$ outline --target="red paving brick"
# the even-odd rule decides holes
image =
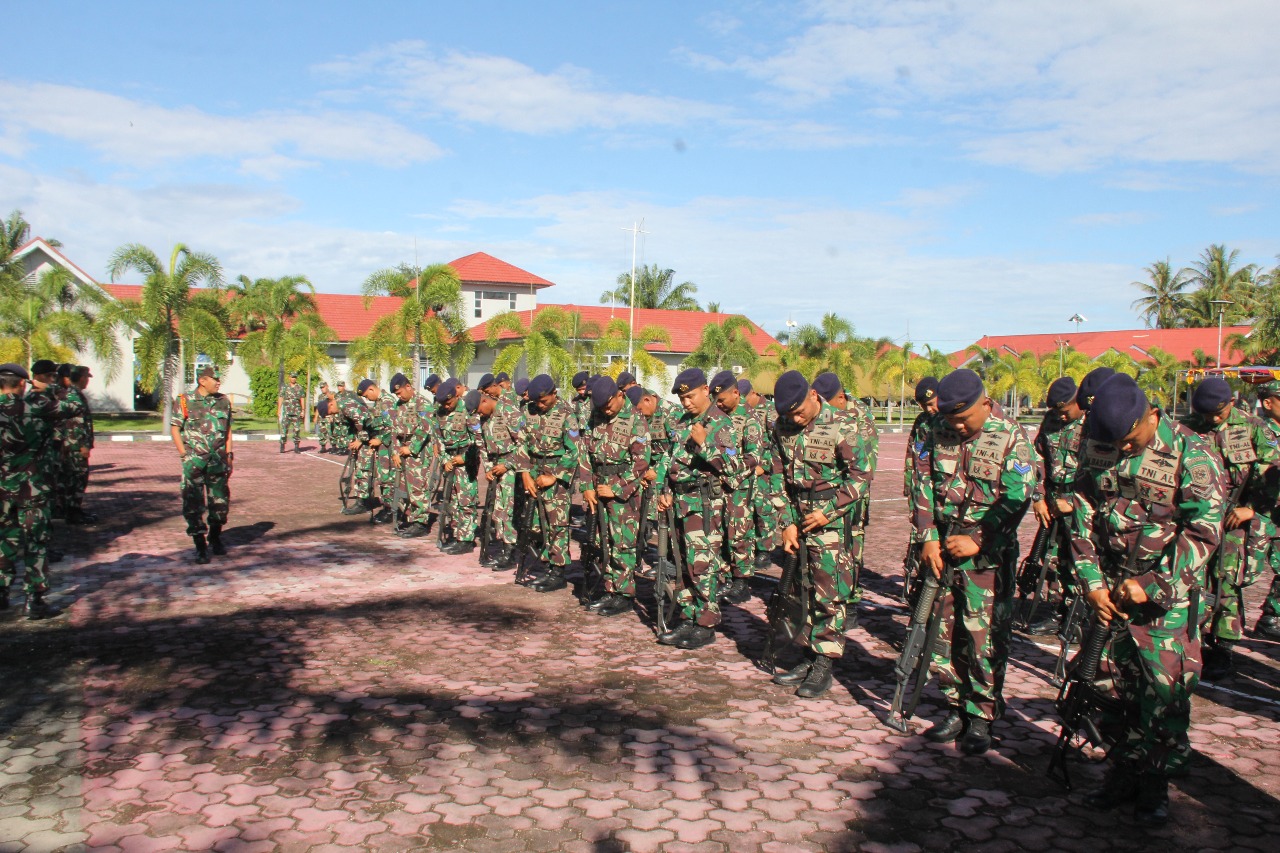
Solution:
[[[1128,849],[1155,843],[1167,849],[1271,849],[1280,788],[1280,693],[1276,687],[1278,645],[1246,639],[1239,673],[1221,686],[1203,686],[1196,700],[1193,774],[1174,785],[1171,826],[1143,835],[1124,813],[1095,814],[1043,775],[1056,729],[1046,671],[1051,651],[1018,639],[1006,687],[1009,709],[992,754],[972,759],[919,738],[924,719],[905,737],[883,726],[904,613],[893,594],[907,527],[900,487],[901,436],[885,435],[867,551],[866,600],[829,696],[807,702],[772,684],[751,662],[762,650],[763,600],[726,609],[722,636],[709,648],[686,653],[656,646],[649,623],[627,616],[605,620],[583,613],[567,592],[540,597],[466,558],[440,556],[431,540],[400,541],[360,519],[338,516],[332,457],[278,455],[274,444],[238,444],[227,557],[194,565],[178,511],[176,458],[165,444],[103,443],[95,453],[89,507],[104,519],[92,529],[55,528],[69,555],[55,570],[64,618],[32,625],[8,614],[0,628],[0,849],[187,850],[747,850]],[[1076,765],[1082,784],[1098,780],[1099,766]],[[926,719],[939,713],[932,689],[920,709]],[[1248,591],[1252,623],[1263,584]]]

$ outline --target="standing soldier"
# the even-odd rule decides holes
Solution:
[[[1032,447],[1021,427],[988,398],[980,378],[972,370],[958,369],[940,380],[938,391],[939,417],[934,419],[923,449],[913,500],[913,525],[916,541],[921,542],[921,564],[940,578],[946,561],[954,568],[950,589],[940,590],[948,642],[931,652],[942,692],[950,708],[948,716],[925,733],[933,742],[951,742],[964,735],[960,750],[967,754],[984,754],[991,746],[991,724],[1004,713],[1002,690],[1010,640],[1018,547],[1017,528],[1027,508],[1036,481]]]
[[[171,429],[173,441],[182,461],[182,506],[187,525],[187,534],[193,538],[197,564],[209,563],[209,548],[215,556],[227,553],[220,537],[229,513],[229,480],[233,467],[232,436],[232,409],[229,399],[220,393],[220,374],[211,366],[201,370],[197,378],[197,389],[194,395],[179,394],[174,407],[175,417]]]
[[[304,389],[298,384],[298,374],[292,371],[288,376],[288,383],[282,388],[279,396],[277,417],[281,425],[280,452],[285,452],[286,441],[291,428],[293,433],[294,453],[300,452],[300,434],[302,426],[303,416]]]
[[[744,471],[730,421],[713,404],[704,371],[690,367],[677,376],[671,392],[678,395],[684,412],[670,431],[672,447],[668,456],[659,462],[658,482],[671,488],[657,499],[660,512],[674,506],[677,530],[671,532],[684,554],[685,579],[676,600],[684,620],[658,637],[660,643],[693,650],[712,643],[721,617],[718,604],[719,580],[724,571],[722,556],[725,502],[722,486],[725,478],[738,478]]]
[[[353,503],[342,510],[343,515],[359,515],[376,509],[380,503],[372,495],[375,450],[382,442],[371,433],[372,421],[375,415],[364,395],[367,390],[376,387],[372,380],[366,378],[360,381],[355,392],[340,390],[334,401],[338,408],[338,420],[343,423],[344,432],[349,435],[348,452],[355,455],[355,471],[352,488]]]
[[[628,389],[625,393],[633,408],[644,420],[648,434],[649,466],[643,477],[642,507],[645,515],[642,521],[642,536],[638,541],[641,552],[649,546],[649,533],[656,531],[658,515],[656,493],[661,487],[656,484],[659,462],[669,454],[671,444],[668,429],[668,424],[655,393],[636,385]],[[666,561],[666,555],[659,554],[657,560]]]
[[[387,501],[394,490],[394,481],[397,470],[393,461],[395,438],[392,430],[391,413],[396,398],[384,392],[371,379],[363,379],[358,387],[358,392],[368,406],[368,416],[363,426],[368,436],[366,446],[369,452],[362,456],[356,472],[358,483],[356,494],[371,512],[370,523],[385,524],[393,521],[394,513]],[[396,374],[392,382],[404,380],[403,374]],[[373,492],[375,485],[379,488],[377,497]]]
[[[83,414],[67,419],[64,440],[64,470],[65,502],[64,511],[67,524],[76,525],[91,524],[98,521],[98,516],[83,510],[83,502],[89,479],[91,453],[94,446],[94,420],[86,391],[92,374],[89,367],[81,365],[72,368],[69,377],[70,385],[66,388],[63,399],[82,410]]]
[[[319,394],[312,408],[312,412],[316,429],[316,433],[319,446],[319,453],[328,453],[334,443],[332,436],[332,418],[328,415],[320,415],[318,410],[319,402],[329,397],[329,387],[327,382],[321,381],[319,389]]]
[[[904,466],[904,497],[912,498],[915,480],[920,475],[921,465],[928,460],[921,457],[928,436],[932,430],[932,420],[938,411],[937,397],[938,381],[935,377],[924,377],[915,387],[914,398],[921,409],[909,431]]]
[[[1200,673],[1199,592],[1203,571],[1219,540],[1224,474],[1203,440],[1153,407],[1131,377],[1118,373],[1097,388],[1088,419],[1088,435],[1075,494],[1074,570],[1099,621],[1113,633],[1108,651],[1122,707],[1105,712],[1100,729],[1120,732],[1107,758],[1113,762],[1104,785],[1086,797],[1085,803],[1101,810],[1136,801],[1136,815],[1143,823],[1162,824],[1168,817],[1168,778],[1185,769],[1191,755],[1188,733],[1191,719],[1191,698]]]
[[[497,396],[477,391],[468,393],[466,400],[468,412],[478,417],[480,428],[479,440],[485,469],[486,490],[494,490],[491,506],[491,526],[502,546],[496,559],[487,553],[488,542],[482,542],[481,565],[492,567],[496,571],[514,568],[516,555],[513,550],[518,537],[514,526],[515,488],[515,473],[513,459],[520,446],[523,421],[520,410],[512,407],[505,396]]]
[[[781,475],[773,475],[773,447],[769,437],[772,426],[768,413],[769,409],[763,396],[755,391],[750,380],[740,379],[737,383],[740,395],[750,416],[759,424],[764,437],[760,458],[760,466],[764,473],[756,479],[753,492],[752,513],[756,549],[754,565],[756,569],[767,568],[772,562],[771,554],[776,545],[779,525],[775,501],[782,500],[783,486]]]
[[[812,699],[826,693],[832,682],[833,662],[844,654],[847,607],[853,589],[854,555],[849,549],[848,527],[862,527],[860,508],[870,490],[872,457],[858,422],[824,401],[798,371],[787,371],[777,379],[774,404],[779,415],[771,435],[774,446],[773,472],[784,478],[786,499],[779,501],[784,551],[793,555],[801,546],[806,549],[808,577],[804,579],[809,598],[806,609],[809,629],[805,659],[795,668],[774,677],[775,682],[787,686],[798,685],[797,695]]]
[[[721,579],[721,601],[732,604],[740,604],[750,599],[749,577],[754,576],[756,543],[753,510],[754,496],[763,475],[763,451],[768,442],[758,420],[751,415],[742,399],[734,375],[729,371],[721,371],[711,381],[709,389],[717,407],[732,423],[741,465],[735,476],[723,478],[722,485],[726,500],[724,538],[726,577]]]
[[[633,409],[626,396],[612,379],[601,376],[593,385],[591,395],[593,410],[580,437],[577,483],[584,502],[591,511],[604,514],[607,528],[609,562],[604,567],[604,595],[587,605],[587,609],[608,617],[631,611],[635,596],[635,570],[637,566],[637,536],[640,526],[640,506],[645,476],[649,467],[648,430],[643,417]]]
[[[1273,573],[1270,589],[1262,607],[1262,612],[1254,629],[1255,634],[1273,640],[1280,640],[1280,508],[1272,511],[1272,523],[1277,532],[1271,541],[1268,556],[1268,563]],[[1260,387],[1258,393],[1265,428],[1273,442],[1280,442],[1280,381],[1270,381]]]
[[[1268,558],[1271,542],[1276,533],[1270,514],[1278,506],[1274,466],[1280,461],[1280,450],[1261,420],[1235,406],[1232,390],[1224,379],[1210,376],[1197,385],[1191,397],[1192,412],[1182,423],[1201,436],[1226,476],[1223,530],[1219,545],[1207,564],[1206,585],[1215,591],[1215,603],[1204,634],[1203,679],[1217,682],[1232,672],[1234,644],[1243,637],[1243,587],[1255,582]]]
[[[476,434],[471,429],[457,380],[451,378],[441,382],[435,394],[435,436],[443,456],[443,477],[452,478],[452,488],[448,505],[442,506],[439,522],[443,525],[447,516],[449,530],[444,531],[446,537],[441,547],[443,553],[453,555],[469,553],[474,549],[479,517],[478,484],[477,480],[479,459]]]
[[[428,407],[424,399],[417,394],[411,382],[402,374],[397,374],[390,382],[391,393],[397,400],[390,414],[391,434],[393,439],[391,461],[393,466],[399,464],[395,475],[404,478],[407,504],[403,512],[404,525],[394,533],[405,538],[414,538],[425,534],[428,530],[430,497],[426,494],[432,447],[430,442],[423,443],[427,453],[416,455],[411,451],[414,439],[430,430]],[[393,514],[396,508],[391,506]]]
[[[336,385],[336,391],[326,394],[330,401],[328,412],[331,447],[331,452],[340,455],[345,455],[350,452],[349,446],[354,437],[346,418],[341,413],[341,401],[349,395],[345,381],[339,381]]]
[[[528,584],[537,592],[552,592],[566,587],[565,569],[570,560],[569,509],[571,502],[571,484],[578,467],[580,429],[575,426],[573,407],[559,398],[554,382],[549,375],[541,374],[531,380],[527,389],[529,401],[524,410],[525,423],[521,447],[514,460],[528,498],[537,500],[541,506],[533,513],[533,526],[541,532],[543,547],[540,560],[547,570]]]

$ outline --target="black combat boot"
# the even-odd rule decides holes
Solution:
[[[207,546],[206,537],[202,534],[193,535],[193,540],[196,551],[195,563],[199,564],[208,564],[210,560]]]
[[[45,592],[34,592],[29,595],[26,602],[25,612],[28,620],[36,621],[55,617],[61,614],[62,610],[47,603],[44,599]]]
[[[674,645],[691,631],[697,625],[690,621],[682,621],[678,625],[659,635],[657,639],[658,643],[665,645]]]
[[[953,742],[965,732],[967,720],[961,709],[953,708],[945,719],[925,731],[924,735],[927,740],[937,743],[946,743]]]
[[[961,742],[960,749],[965,755],[981,755],[988,751],[992,745],[991,722],[983,718],[975,717],[969,721],[968,729]]]
[[[1204,658],[1201,678],[1206,681],[1217,682],[1229,676],[1233,670],[1233,651],[1234,643],[1219,639],[1213,646],[1204,646]]]
[[[756,555],[754,564],[756,569],[764,569],[769,567],[773,564],[771,552],[767,551],[759,551]]]
[[[1263,615],[1259,619],[1254,629],[1254,633],[1265,638],[1273,640],[1280,640],[1280,617],[1272,615]]]
[[[1056,608],[1045,609],[1043,613],[1029,624],[1026,630],[1027,634],[1033,636],[1047,636],[1056,635],[1060,628],[1060,620]]]
[[[736,577],[732,581],[724,600],[731,604],[738,605],[750,600],[752,596],[748,579],[744,577]]]
[[[1138,778],[1135,811],[1135,816],[1140,823],[1153,826],[1160,826],[1167,822],[1169,812],[1168,781],[1164,775],[1153,771],[1144,771]]]
[[[444,552],[450,555],[459,555],[468,554],[474,551],[476,547],[476,540],[454,540],[451,544]]]
[[[595,611],[602,617],[611,617],[630,612],[633,608],[633,598],[615,594],[609,597],[609,601]]]
[[[478,560],[478,564],[483,567],[493,568],[496,563],[496,559],[492,552],[491,547],[485,546],[481,546]]]
[[[280,440],[280,453],[286,452],[286,440],[282,437]]]
[[[565,567],[552,565],[542,577],[529,585],[533,590],[540,593],[547,593],[557,591],[567,587],[567,581],[565,577]]]
[[[687,623],[693,625],[684,636],[678,638],[672,643],[675,647],[688,650],[697,649],[713,643],[716,637],[714,629],[698,625],[694,623]]]
[[[294,453],[301,453],[300,446],[300,442],[295,440],[294,445]]]
[[[222,556],[226,555],[226,549],[222,542],[221,537],[222,528],[221,525],[209,524],[208,545],[213,555]]]
[[[1098,810],[1107,811],[1126,803],[1133,802],[1138,796],[1139,777],[1136,769],[1132,762],[1124,759],[1117,759],[1109,770],[1102,786],[1085,795],[1083,802],[1087,806]]]
[[[824,694],[830,687],[832,683],[832,677],[833,659],[824,655],[818,655],[815,659],[805,678],[796,691],[796,695],[802,698],[816,698]]]
[[[389,507],[384,507],[371,515],[370,522],[378,525],[390,523],[394,518],[394,514]]]
[[[803,659],[792,669],[775,674],[772,679],[773,683],[784,686],[796,686],[803,682],[808,674],[813,662],[814,656],[811,650],[806,648]]]
[[[498,557],[493,566],[493,571],[503,571],[513,569],[516,564],[513,545],[507,543],[503,543],[500,548]]]
[[[593,612],[599,611],[603,607],[611,603],[615,596],[611,593],[606,592],[586,604],[584,609]]]

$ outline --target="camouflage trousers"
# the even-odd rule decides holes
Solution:
[[[303,422],[302,415],[291,415],[286,413],[282,418],[281,423],[281,436],[280,440],[282,443],[288,440],[292,431],[292,441],[297,444],[300,440],[300,436]]]
[[[542,513],[536,505],[532,514],[532,529],[542,538],[543,546],[539,557],[543,562],[562,567],[568,565],[571,559],[570,550],[570,527],[569,516],[571,501],[570,486],[559,479],[553,484],[540,492],[540,498],[545,509],[547,531],[543,534]],[[537,478],[538,474],[534,473],[532,477]]]
[[[773,496],[783,494],[782,479],[780,475],[775,476],[766,474],[757,479],[752,500],[752,521],[754,526],[755,546],[758,550],[770,551],[779,544],[779,529],[780,521]]]
[[[333,446],[336,443],[334,439],[334,418],[331,416],[325,416],[316,418],[315,424],[317,439],[322,448]]]
[[[755,541],[753,506],[755,489],[748,488],[726,492],[724,516],[724,544],[725,560],[724,573],[735,578],[749,578],[754,575]],[[722,576],[722,585],[726,578]]]
[[[429,521],[435,496],[429,493],[429,482],[432,459],[429,450],[423,453],[424,458],[414,456],[402,457],[401,464],[408,498],[405,518],[407,522],[426,525]]]
[[[1204,626],[1205,639],[1230,642],[1239,641],[1243,635],[1243,587],[1253,584],[1260,577],[1263,567],[1269,563],[1271,541],[1269,537],[1257,534],[1254,524],[1224,533],[1224,546],[1209,561],[1206,571],[1213,594],[1223,596],[1222,607],[1208,612],[1213,624]],[[1221,553],[1221,560],[1216,556]]]
[[[481,508],[479,498],[479,487],[474,468],[465,464],[454,467],[451,473],[446,471],[443,477],[452,477],[453,485],[448,506],[442,508],[442,514],[447,516],[448,525],[455,539],[466,542],[475,541],[480,520]]]
[[[58,484],[59,501],[64,510],[81,510],[83,503],[83,499],[89,481],[90,460],[83,456],[79,447],[73,446],[68,448],[61,466]]]
[[[388,501],[394,488],[398,470],[392,461],[392,449],[385,446],[371,447],[367,443],[358,450],[354,489],[355,498],[364,499],[374,497],[375,484],[379,494],[384,502]]]
[[[955,571],[951,587],[940,591],[943,601],[942,615],[945,637],[931,653],[932,663],[938,673],[940,690],[950,705],[972,716],[990,720],[999,719],[1004,709],[1002,691],[1012,633],[1012,616],[1015,587],[1014,576],[1017,559],[1017,543],[982,562],[995,564],[979,571],[970,560],[963,561]]]
[[[328,426],[331,446],[333,446],[345,449],[353,439],[352,435],[345,419],[331,416],[328,420],[331,422]]]
[[[508,468],[501,476],[487,482],[486,489],[495,490],[492,507],[492,518],[491,523],[494,538],[500,542],[511,545],[515,544],[517,537],[514,524],[514,512],[516,481],[516,473]]]
[[[1262,615],[1280,618],[1280,539],[1271,539],[1268,555],[1268,564],[1273,574],[1268,594],[1262,606]]]
[[[846,545],[845,518],[841,517],[833,520],[823,528],[801,535],[807,562],[802,584],[808,599],[806,603],[806,630],[809,648],[819,655],[834,658],[842,657],[845,645],[845,629],[849,602],[852,596],[854,581],[853,561]],[[834,504],[829,504],[824,510],[834,512]]]
[[[1188,634],[1189,623],[1202,617],[1190,615],[1190,602],[1183,600],[1163,615],[1153,618],[1140,613],[1112,642],[1108,656],[1115,673],[1122,709],[1104,714],[1104,728],[1124,732],[1111,753],[1112,757],[1134,762],[1142,769],[1169,776],[1185,768],[1191,755],[1188,732],[1191,724],[1191,698],[1201,673],[1201,643]]]
[[[181,485],[182,511],[187,523],[188,536],[202,535],[207,532],[206,517],[206,507],[208,524],[224,526],[228,517],[230,496],[229,485],[229,473],[226,461],[222,454],[217,453],[210,455],[189,454],[183,459]]]
[[[10,589],[16,577],[16,559],[24,553],[25,572],[24,589],[27,595],[48,591],[47,566],[47,553],[49,538],[50,506],[45,498],[23,501],[8,497],[0,499],[0,587]]]
[[[684,618],[704,627],[713,627],[719,624],[721,617],[718,604],[720,579],[725,570],[722,557],[724,498],[717,488],[713,488],[709,505],[704,505],[704,498],[698,491],[673,495],[677,531],[671,531],[684,553],[685,573],[683,588],[677,594],[676,603],[681,609]]]
[[[600,499],[597,504],[599,511],[603,511],[606,519],[609,542],[609,563],[604,570],[604,588],[606,592],[629,597],[635,597],[635,571],[637,564],[637,535],[640,517],[640,506],[643,490],[637,489],[630,500]]]

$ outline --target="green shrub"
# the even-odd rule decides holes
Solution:
[[[276,419],[279,388],[279,382],[278,369],[270,366],[255,368],[250,375],[250,386],[252,397],[252,411],[256,417],[269,420]]]

